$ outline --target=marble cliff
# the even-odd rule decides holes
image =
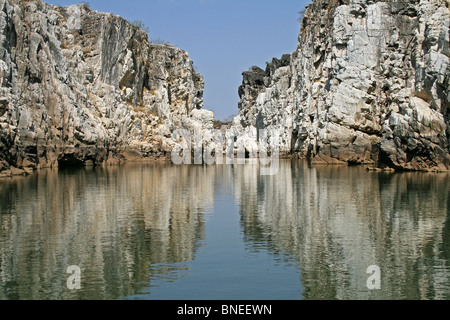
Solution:
[[[122,160],[164,156],[170,154],[174,144],[171,133],[178,128],[212,128],[213,112],[202,109],[204,81],[202,75],[196,73],[187,52],[170,45],[149,43],[147,34],[119,16],[93,11],[85,4],[62,7],[50,5],[40,1],[12,0],[0,0],[0,173],[7,175],[29,172],[39,168],[67,165],[96,165],[121,162]]]
[[[227,138],[236,140],[237,144],[256,140],[259,129],[266,129],[270,141],[277,144],[282,154],[308,159],[315,163],[369,164],[373,166],[398,170],[450,170],[450,92],[449,33],[450,21],[449,2],[445,0],[342,0],[336,1],[315,0],[305,9],[296,52],[272,59],[265,69],[254,67],[243,73],[238,115]],[[177,128],[203,132],[203,138],[209,140],[215,114],[203,108],[204,78],[194,70],[192,61],[186,52],[170,45],[149,43],[147,34],[119,16],[94,11],[84,4],[62,7],[53,6],[37,0],[0,0],[0,174],[8,175],[32,171],[39,168],[67,165],[95,165],[117,163],[123,160],[168,156],[175,145],[172,135]]]
[[[450,89],[449,34],[450,21],[449,2],[445,0],[346,0],[334,1],[314,0],[304,12],[297,50],[278,59],[274,58],[264,70],[256,66],[243,73],[243,82],[239,90],[240,99],[238,116],[234,120],[233,127],[237,135],[243,137],[256,137],[258,129],[266,129],[272,137],[277,137],[278,145],[282,153],[308,159],[315,163],[334,163],[365,164],[398,170],[450,170]]]

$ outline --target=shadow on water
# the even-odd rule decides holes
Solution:
[[[282,160],[277,176],[260,176],[258,165],[224,166],[176,166],[167,163],[139,164],[105,168],[85,168],[42,171],[32,177],[17,177],[0,181],[0,299],[119,299],[151,291],[155,284],[162,286],[171,282],[175,291],[181,277],[189,277],[189,269],[215,268],[202,259],[196,260],[198,250],[213,240],[206,238],[209,214],[213,215],[218,197],[231,194],[230,212],[236,209],[239,230],[229,233],[230,237],[242,236],[245,247],[251,252],[267,252],[277,259],[296,265],[297,283],[305,299],[450,299],[450,231],[449,208],[450,179],[448,174],[416,173],[383,173],[367,172],[361,167],[325,166],[310,166],[305,162],[294,160]],[[67,268],[75,264],[82,269],[82,289],[73,291],[67,288]],[[381,270],[381,289],[372,291],[367,288],[367,268],[371,265],[379,265]],[[261,274],[261,278],[267,279],[271,274]],[[229,299],[233,299],[233,292],[229,292]]]

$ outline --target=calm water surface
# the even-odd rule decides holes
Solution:
[[[142,164],[108,168],[42,171],[33,176],[0,180],[0,299],[185,299],[189,300],[328,299],[450,299],[450,175],[423,173],[384,173],[366,172],[363,167],[311,166],[301,161],[282,160],[279,173],[274,176],[260,176],[258,165],[222,166],[176,166],[169,163]],[[378,264],[381,271],[381,290],[367,289],[367,267]],[[67,266],[78,265],[81,271],[81,290],[67,289]]]

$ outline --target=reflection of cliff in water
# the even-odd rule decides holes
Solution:
[[[417,173],[389,174],[364,172],[363,168],[348,167],[318,166],[311,168],[299,162],[282,161],[278,175],[272,177],[260,176],[257,168],[235,168],[236,196],[240,198],[242,223],[247,243],[251,249],[268,248],[273,252],[299,262],[305,299],[450,299],[450,243],[449,200],[450,180],[448,174],[425,174]],[[379,265],[382,273],[382,288],[378,291],[368,291],[366,283],[369,276],[365,273],[369,265]]]
[[[128,165],[124,167],[53,171],[43,171],[32,177],[18,177],[0,182],[0,299],[115,299],[152,291],[152,287],[179,279],[190,270],[199,246],[205,243],[205,213],[213,213],[214,198],[232,192],[240,207],[241,223],[247,248],[252,251],[268,251],[286,260],[298,262],[301,273],[300,281],[305,299],[366,299],[375,298],[450,299],[450,180],[448,174],[413,173],[391,174],[366,172],[360,167],[309,167],[305,162],[281,160],[278,175],[261,176],[257,165],[215,166],[176,166],[169,164]],[[82,272],[82,289],[72,292],[66,288],[66,268],[71,265],[79,265]],[[371,265],[380,265],[382,273],[382,287],[380,291],[368,291],[366,268]]]
[[[2,180],[0,187],[0,202],[12,204],[0,207],[0,299],[107,299],[127,296],[138,292],[149,285],[149,271],[151,279],[170,277],[177,263],[192,261],[197,248],[204,237],[204,208],[213,205],[214,195],[214,170],[204,167],[189,167],[158,164],[133,166],[71,171],[44,171],[33,177]],[[82,290],[71,292],[66,287],[66,268],[71,265],[79,265],[82,271]]]

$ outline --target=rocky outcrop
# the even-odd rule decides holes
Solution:
[[[149,43],[147,34],[120,17],[91,10],[84,4],[65,7],[58,7],[38,1],[10,0],[0,0],[0,171],[7,175],[52,166],[116,163],[126,159],[167,156],[173,148],[172,132],[178,128],[191,127],[212,127],[213,113],[202,109],[204,81],[202,76],[195,72],[192,61],[186,52],[170,45]]]
[[[280,151],[285,154],[308,158],[313,162],[332,163],[370,164],[401,170],[450,170],[450,93],[449,33],[450,21],[449,3],[444,0],[427,1],[423,0],[382,1],[350,0],[332,1],[316,0],[306,8],[296,51],[268,64],[265,70],[255,67],[243,74],[243,83],[239,90],[240,98],[239,113],[234,122],[234,129],[243,135],[252,136],[259,129],[266,129],[271,135],[277,135]]]

